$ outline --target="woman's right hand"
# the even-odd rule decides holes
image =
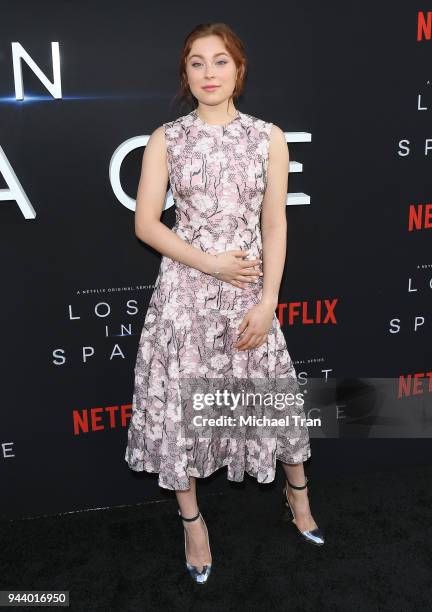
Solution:
[[[248,283],[256,282],[262,274],[259,269],[260,259],[243,259],[249,255],[249,251],[235,250],[229,250],[212,256],[214,260],[211,265],[211,269],[209,273],[213,276],[238,288],[246,288]]]

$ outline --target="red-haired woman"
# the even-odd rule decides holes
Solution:
[[[238,110],[233,101],[242,93],[246,71],[246,58],[243,43],[225,23],[199,25],[186,37],[180,63],[181,96],[195,105],[192,111],[157,128],[151,135],[144,153],[136,203],[135,235],[164,255],[145,319],[136,359],[133,404],[125,459],[132,470],[159,473],[158,485],[175,491],[184,528],[186,565],[195,583],[206,583],[212,563],[207,527],[197,505],[196,478],[206,477],[226,465],[228,480],[243,481],[245,471],[261,482],[274,481],[277,459],[281,460],[286,476],[283,500],[290,520],[295,515],[295,526],[304,540],[321,546],[325,539],[310,513],[303,462],[311,456],[307,426],[298,421],[275,434],[252,435],[253,427],[237,431],[213,427],[208,435],[186,434],[181,381],[240,380],[284,380],[296,389],[297,378],[275,310],[285,261],[287,228],[285,209],[287,193],[289,152],[283,131],[275,125]],[[169,179],[176,206],[176,222],[171,230],[160,221]],[[304,418],[302,403],[291,408],[290,414]]]

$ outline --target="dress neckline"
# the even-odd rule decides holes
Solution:
[[[229,126],[240,119],[241,115],[241,112],[237,110],[237,114],[232,120],[225,124],[210,124],[204,121],[199,117],[197,113],[197,109],[194,109],[191,114],[195,122],[199,125],[203,127],[216,129],[225,128]]]

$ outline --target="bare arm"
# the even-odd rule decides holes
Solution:
[[[138,238],[154,248],[163,255],[206,273],[211,273],[215,268],[215,257],[189,244],[178,236],[160,221],[166,194],[166,190],[169,178],[166,157],[166,145],[164,131],[164,127],[160,125],[151,135],[143,154],[141,174],[137,192],[135,218],[135,233]]]
[[[284,134],[278,126],[273,125],[270,134],[268,167],[267,172],[267,185],[263,200],[261,219],[261,228],[263,247],[263,286],[261,302],[250,309],[245,315],[238,329],[240,338],[232,345],[239,350],[249,350],[261,346],[266,340],[273,323],[274,311],[278,303],[278,296],[286,255],[286,244],[287,226],[285,210],[288,184],[289,154]]]
[[[287,239],[286,203],[288,185],[289,161],[289,152],[283,131],[277,126],[273,124],[270,135],[268,170],[268,182],[263,201],[261,221],[263,248],[263,264],[264,268],[263,281],[263,290],[261,302],[276,307],[278,302],[278,295],[286,257]]]

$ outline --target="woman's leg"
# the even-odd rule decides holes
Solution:
[[[311,514],[308,497],[308,488],[302,489],[303,490],[292,489],[288,484],[288,498],[295,516],[295,523],[300,531],[311,530],[316,528],[317,526]],[[303,486],[306,481],[303,463],[295,464],[289,464],[281,462],[284,469],[287,480],[295,486]]]
[[[187,557],[189,562],[197,567],[198,571],[202,571],[203,565],[211,563],[211,557],[207,541],[207,537],[202,520],[199,518],[194,521],[182,521],[187,534],[186,547]],[[198,512],[198,507],[196,495],[196,477],[189,476],[191,485],[189,490],[175,491],[180,511],[183,517],[188,518],[194,517]]]

